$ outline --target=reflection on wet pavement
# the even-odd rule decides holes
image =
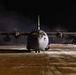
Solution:
[[[0,53],[0,75],[76,75],[76,48],[74,47],[70,48],[68,47],[64,48],[58,47],[60,48],[52,48],[48,50],[50,51],[41,51],[41,53],[37,53],[39,54],[33,52],[31,53],[23,53],[25,52],[21,53],[16,53],[18,52],[14,53]]]

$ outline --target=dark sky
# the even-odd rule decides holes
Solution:
[[[39,14],[41,19],[41,23],[42,29],[46,31],[50,31],[54,29],[54,28],[59,26],[60,27],[65,27],[63,28],[68,30],[66,31],[76,31],[76,4],[75,2],[71,0],[67,1],[64,1],[60,0],[62,1],[46,0],[34,0],[36,1],[30,0],[24,0],[26,1],[20,0],[21,1],[17,0],[5,0],[7,1],[2,0],[1,2],[0,0],[0,31],[5,32],[5,31],[8,32],[15,31],[13,30],[18,29],[20,31],[31,31],[36,28],[37,22],[37,15]],[[20,40],[12,40],[11,44],[15,42],[16,43],[24,43],[25,38],[23,38]],[[4,44],[6,42],[2,42],[3,37],[0,37],[1,41],[0,39],[0,44]],[[22,39],[24,41],[21,41]]]
[[[26,1],[20,0],[21,1],[17,0],[9,0],[11,1],[5,0],[7,1],[2,1],[2,5],[3,5],[5,9],[3,10],[12,11],[18,11],[16,12],[23,14],[21,15],[26,15],[31,17],[35,19],[35,21],[38,14],[41,16],[41,20],[43,24],[47,24],[52,27],[53,26],[58,25],[59,24],[64,26],[68,28],[69,25],[70,26],[75,26],[76,22],[76,6],[75,2],[71,0],[67,1],[61,1],[63,0],[59,1],[56,0],[56,1],[51,0],[53,1],[49,0],[43,0],[45,1],[38,0],[32,1],[34,0],[24,0]],[[70,28],[72,27],[69,27]]]

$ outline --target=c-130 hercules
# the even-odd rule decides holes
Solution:
[[[30,52],[31,49],[35,50],[36,54],[38,50],[38,53],[40,53],[40,50],[44,50],[48,49],[49,39],[49,37],[53,37],[51,38],[56,37],[62,39],[63,38],[67,35],[72,36],[76,36],[76,32],[59,32],[61,31],[53,32],[46,32],[40,29],[40,17],[38,14],[38,22],[37,29],[32,31],[33,32],[18,32],[20,31],[12,32],[8,33],[10,32],[1,32],[0,35],[5,35],[7,36],[3,39],[6,41],[10,41],[10,39],[9,35],[14,35],[17,40],[20,36],[28,36],[27,39],[27,48]]]

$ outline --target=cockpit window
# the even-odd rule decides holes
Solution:
[[[43,35],[45,36],[45,33],[43,31],[42,34]]]
[[[45,34],[44,32],[40,32],[40,36],[42,37],[46,35]]]
[[[44,33],[41,35],[46,35]]]

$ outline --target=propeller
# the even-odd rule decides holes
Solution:
[[[56,35],[57,38],[61,38],[62,39],[64,35],[63,36],[62,32],[57,32]]]
[[[19,31],[16,31],[14,35],[17,40],[20,36],[20,35]]]
[[[67,35],[65,35],[61,32],[67,32],[67,29],[63,27],[59,26],[57,28],[56,26],[53,30],[53,31],[58,33],[56,33],[56,37],[52,37],[52,40],[56,43],[65,43],[67,39],[69,36]]]
[[[20,36],[20,33],[18,28],[14,28],[13,32],[14,30],[14,36],[17,40]]]

